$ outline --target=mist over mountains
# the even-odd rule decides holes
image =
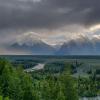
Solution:
[[[18,38],[15,42],[16,43],[11,44],[8,48],[9,50],[18,51],[23,51],[29,53],[33,55],[53,55],[55,50],[53,50],[55,49],[46,43],[44,42],[43,41],[39,36],[31,34],[25,34],[23,35],[22,35],[19,37]]]
[[[68,42],[63,44],[57,53],[59,55],[99,55],[100,53],[100,39],[95,37],[94,37],[91,39],[90,39],[86,37],[82,37],[75,39],[71,40]]]
[[[26,35],[24,36],[20,39],[20,36],[19,38],[16,42],[11,44],[8,49],[11,50],[24,51],[25,53],[25,51],[29,52],[34,55],[100,55],[100,36],[98,36],[94,35],[90,40],[88,37],[84,36],[81,35],[74,39],[72,39],[63,43],[62,45],[58,44],[56,45],[52,45],[48,44],[40,38],[36,36],[29,35],[29,36]]]

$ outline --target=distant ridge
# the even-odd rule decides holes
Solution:
[[[90,39],[86,37],[81,36],[75,39],[70,40],[70,41],[63,44],[56,54],[59,55],[98,55],[99,54],[100,56],[100,39],[95,37],[94,37],[91,39]]]
[[[46,43],[39,38],[35,37],[33,38],[32,36],[24,37],[22,40],[18,41],[17,41],[8,47],[9,50],[25,51],[29,52],[33,55],[100,55],[100,39],[96,37],[94,37],[91,39],[87,38],[89,37],[83,36],[80,35],[79,37],[75,39],[71,39],[70,41],[63,43],[63,45],[53,45],[53,46]]]

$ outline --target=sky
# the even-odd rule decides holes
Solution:
[[[8,51],[7,52],[6,47],[12,44],[17,41],[18,41],[19,37],[27,36],[29,37],[30,36],[34,38],[35,37],[37,37],[46,42],[47,44],[52,45],[63,44],[61,43],[69,41],[71,39],[76,38],[81,35],[86,36],[89,38],[95,37],[99,38],[100,36],[100,0],[0,0],[0,54],[8,54],[12,53],[12,51]],[[22,52],[18,53],[20,54],[21,53],[22,55]]]

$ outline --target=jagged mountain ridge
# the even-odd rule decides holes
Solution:
[[[98,55],[99,54],[100,56],[100,39],[95,37],[94,37],[91,39],[90,39],[87,37],[78,37],[80,38],[70,40],[69,42],[63,44],[57,53],[59,55]]]
[[[37,44],[31,45],[31,46],[26,44],[20,45],[17,43],[15,43],[9,47],[11,48],[10,49],[17,50],[21,51],[19,50],[23,51],[27,51],[32,53],[30,54],[37,55],[50,55],[54,54],[54,48],[53,48],[49,45],[46,44],[42,42]]]
[[[39,36],[32,34],[25,34],[19,37],[18,38],[15,42],[16,43],[11,44],[9,48],[10,49],[16,50],[19,51],[27,51],[34,55],[50,55],[54,54],[55,49],[54,48],[43,41],[41,39]]]
[[[42,39],[36,36],[30,35],[29,36],[25,35],[24,37],[23,35],[23,39],[22,37],[20,41],[20,39],[11,45],[9,48],[14,50],[25,51],[31,52],[31,54],[36,55],[100,55],[100,39],[99,37],[95,37],[95,36],[90,39],[88,37],[84,36],[81,35],[74,39],[69,40],[71,41],[66,42],[62,45],[53,45],[53,46],[48,44],[41,40]]]

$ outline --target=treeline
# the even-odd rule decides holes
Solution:
[[[33,86],[32,79],[30,75],[26,73],[24,73],[22,69],[18,68],[15,69],[7,60],[0,60],[0,94],[2,98],[7,98],[7,100],[37,100],[34,92]]]
[[[100,71],[99,69],[95,69],[95,71],[93,70],[94,71],[90,70],[91,71],[87,72],[87,76],[85,77],[81,75],[81,77],[79,76],[80,77],[76,76],[76,78],[77,78],[75,83],[77,84],[77,88],[76,86],[78,93],[78,95],[81,97],[92,97],[99,96],[100,94]],[[50,74],[54,76],[55,77],[56,75],[56,79],[57,78],[62,76],[60,75],[64,73],[64,70],[66,74],[66,71],[70,71],[70,73],[74,78],[74,74],[77,73],[77,68],[81,66],[80,65],[84,64],[82,63],[80,63],[76,61],[75,63],[71,63],[57,62],[49,63],[45,65],[44,70],[45,73],[39,74],[37,74],[37,77],[34,78],[41,80],[39,79],[43,78],[43,74],[44,75],[45,78],[46,75],[47,77],[49,73]],[[36,74],[35,72],[34,76],[36,76]],[[47,73],[45,76],[44,74],[46,73]]]
[[[78,91],[80,96],[83,97],[94,97],[100,95],[100,78],[96,77],[96,74],[91,74],[90,76],[86,78],[80,77],[78,79]]]
[[[38,78],[36,75],[36,73],[25,73],[22,68],[18,67],[13,67],[7,60],[1,59],[0,62],[0,96],[0,100],[79,100],[77,88],[77,84],[76,79],[73,78],[68,71],[65,71],[58,76],[52,75],[51,74],[45,75],[41,78],[39,79],[40,75]]]

